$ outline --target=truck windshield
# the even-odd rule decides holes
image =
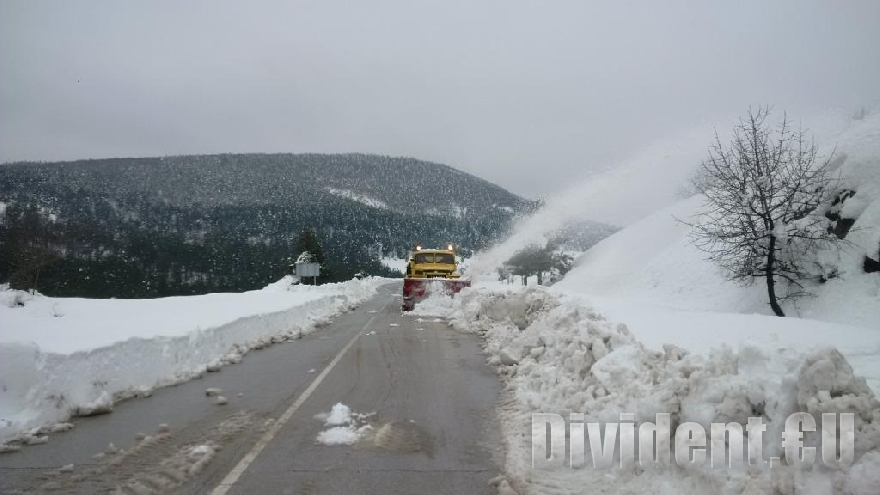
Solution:
[[[453,264],[455,262],[454,257],[454,255],[450,254],[436,254],[435,263],[449,264]]]
[[[454,255],[450,254],[434,253],[419,253],[414,256],[415,263],[419,264],[426,263],[455,264]]]

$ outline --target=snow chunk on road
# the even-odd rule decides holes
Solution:
[[[325,421],[325,426],[337,426],[351,423],[351,413],[350,409],[346,404],[338,403],[333,406],[329,415]]]
[[[359,435],[356,430],[349,426],[337,426],[321,432],[318,434],[317,441],[320,444],[329,446],[340,445],[352,445],[359,439]]]
[[[194,447],[190,449],[189,454],[190,457],[199,457],[210,454],[214,454],[214,449],[209,445],[200,445]]]
[[[346,405],[342,403],[337,403],[332,408],[330,413],[324,413],[316,415],[316,419],[323,421],[325,426],[329,428],[319,433],[316,440],[318,444],[330,446],[341,445],[351,445],[357,442],[368,432],[373,429],[368,423],[373,414],[360,414],[352,413],[351,409]]]

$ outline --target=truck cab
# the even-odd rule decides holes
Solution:
[[[454,250],[451,247],[445,250],[439,249],[422,249],[418,246],[413,253],[407,265],[406,277],[411,278],[460,278]]]

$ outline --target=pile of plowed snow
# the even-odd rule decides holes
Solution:
[[[456,328],[483,335],[490,362],[496,365],[513,399],[502,412],[508,446],[507,470],[516,488],[527,493],[581,493],[588,487],[603,493],[845,493],[860,494],[875,493],[880,466],[880,403],[864,380],[835,348],[793,349],[784,345],[742,344],[738,348],[722,347],[705,354],[694,354],[669,343],[659,351],[645,347],[626,325],[608,322],[579,297],[542,289],[527,288],[510,291],[467,289],[453,299],[448,315]],[[636,432],[641,422],[655,421],[655,413],[672,413],[672,432],[678,424],[688,421],[699,423],[708,431],[711,422],[747,424],[750,416],[761,416],[765,425],[763,458],[785,457],[780,442],[785,419],[794,412],[808,412],[818,419],[822,413],[855,413],[855,462],[846,470],[827,469],[819,459],[811,468],[802,471],[783,462],[768,468],[711,469],[708,462],[698,468],[683,468],[674,463],[663,469],[593,469],[588,448],[585,469],[536,470],[531,468],[531,414],[540,412],[558,413],[567,418],[569,412],[585,413],[587,422],[618,422],[621,413],[635,413]],[[756,316],[751,329],[773,332],[779,318]],[[819,445],[819,433],[806,434],[805,445]],[[676,328],[657,329],[657,333],[675,333]]]
[[[241,360],[244,353],[270,344],[299,338],[337,314],[350,309],[375,294],[376,288],[389,280],[373,278],[319,286],[293,285],[289,276],[261,290],[242,293],[227,293],[145,300],[101,300],[70,298],[53,298],[6,289],[0,291],[0,390],[0,444],[22,436],[23,443],[38,441],[51,429],[52,424],[73,416],[109,412],[117,400],[148,394],[155,388],[177,383]]]

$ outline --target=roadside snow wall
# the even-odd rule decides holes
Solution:
[[[36,343],[0,342],[0,444],[18,439],[27,440],[51,425],[79,414],[86,415],[111,411],[113,402],[132,397],[149,395],[153,389],[179,383],[218,369],[223,365],[239,362],[245,353],[274,343],[298,339],[328,322],[330,317],[349,310],[375,294],[377,287],[385,282],[379,278],[324,286],[325,295],[300,302],[285,310],[243,317],[219,326],[208,328],[195,328],[184,335],[136,337],[102,347],[67,354],[43,352]],[[283,290],[271,285],[267,290]],[[192,296],[195,305],[199,296]]]

